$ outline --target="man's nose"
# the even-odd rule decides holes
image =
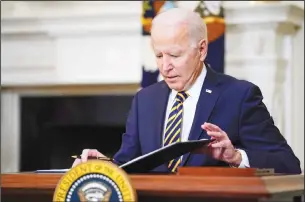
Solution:
[[[163,65],[162,66],[164,71],[170,71],[168,70],[172,69],[172,65],[170,60],[171,59],[167,57],[163,57]]]

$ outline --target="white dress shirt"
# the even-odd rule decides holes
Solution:
[[[206,76],[207,71],[205,66],[204,66],[200,74],[195,82],[187,92],[188,92],[189,96],[183,103],[183,115],[181,133],[181,141],[187,141],[189,137],[189,135],[193,121],[196,109],[197,104],[200,94],[202,86]],[[166,126],[168,117],[172,107],[175,101],[175,98],[178,92],[177,91],[172,89],[169,96],[168,101],[164,126]],[[242,159],[241,163],[239,167],[240,168],[250,167],[249,164],[248,158],[244,150],[238,149],[241,153]],[[164,127],[163,136],[163,141],[164,139],[165,131],[166,127]]]

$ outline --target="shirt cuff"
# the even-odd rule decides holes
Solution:
[[[241,154],[242,161],[241,162],[238,168],[250,168],[249,161],[248,157],[245,151],[241,149],[237,149]]]

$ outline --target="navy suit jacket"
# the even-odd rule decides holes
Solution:
[[[233,145],[237,148],[243,149],[246,153],[249,159],[250,167],[259,168],[274,168],[277,173],[301,173],[300,162],[276,126],[266,107],[262,101],[263,97],[259,87],[247,81],[237,79],[228,75],[217,73],[207,66],[207,73],[197,105],[195,115],[189,136],[189,140],[196,140],[209,137],[201,127],[204,122],[209,122],[215,124],[227,133]],[[161,81],[139,91],[134,97],[126,124],[126,131],[122,137],[122,144],[120,149],[114,156],[115,162],[119,165],[140,156],[160,148],[162,145],[163,128],[167,103],[170,90],[165,82]],[[225,162],[214,159],[204,154],[191,154],[189,153],[183,156],[182,166],[228,166]],[[153,171],[163,172],[167,172],[166,163],[154,169]],[[207,88],[213,92],[211,93],[206,92]]]

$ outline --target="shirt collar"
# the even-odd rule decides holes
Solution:
[[[202,86],[206,76],[207,72],[206,66],[203,63],[203,67],[201,72],[196,80],[192,86],[186,91],[189,95],[190,97],[199,98]],[[171,92],[171,98],[169,98],[173,101],[175,98],[178,92],[176,90],[172,89]]]

